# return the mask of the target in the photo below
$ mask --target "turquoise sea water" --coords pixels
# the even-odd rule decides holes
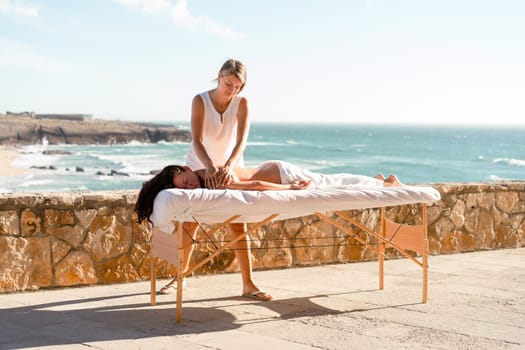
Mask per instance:
[[[421,184],[451,182],[481,182],[505,180],[525,180],[525,127],[517,127],[412,126],[400,125],[393,126],[334,124],[252,124],[245,156],[246,166],[251,167],[269,159],[281,159],[315,171],[327,173],[353,173],[373,176],[379,172],[397,174],[404,183]],[[21,157],[14,162],[15,166],[28,169],[32,166],[54,166],[57,170],[43,169],[31,169],[31,173],[20,176],[0,178],[0,192],[45,192],[56,191],[138,189],[144,181],[150,178],[149,172],[173,163],[183,164],[188,143],[170,143],[146,144],[132,142],[125,145],[95,145],[89,146],[67,145],[35,145],[23,147]],[[43,155],[42,150],[60,150],[72,152],[68,155]],[[108,175],[113,170],[130,175]],[[83,168],[83,172],[76,172],[76,166]]]

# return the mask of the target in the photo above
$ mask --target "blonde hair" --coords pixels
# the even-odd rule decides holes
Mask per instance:
[[[242,91],[246,83],[247,75],[246,68],[243,63],[237,60],[232,59],[228,59],[222,66],[219,71],[219,74],[226,75],[233,75],[240,80],[242,84],[239,91]]]

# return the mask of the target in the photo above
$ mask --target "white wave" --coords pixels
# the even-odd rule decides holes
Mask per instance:
[[[491,181],[504,181],[505,179],[500,177],[496,175],[489,175],[490,182]]]
[[[32,153],[23,153],[17,158],[13,161],[12,166],[19,168],[28,169],[34,166],[47,166],[55,164],[62,156],[58,155],[43,155],[42,152],[36,152]]]
[[[191,131],[191,126],[187,125],[184,125],[180,124],[175,126],[177,129],[182,130]]]
[[[21,153],[23,154],[30,153],[41,153],[45,150],[49,148],[45,146],[40,144],[34,144],[32,145],[28,145],[21,147]]]
[[[122,159],[126,156],[122,155],[113,155],[94,153],[90,153],[89,156],[96,158],[100,160],[109,161],[107,162],[113,163],[117,165],[122,165],[123,163]],[[131,157],[136,157],[134,156],[128,156]]]
[[[247,141],[247,146],[289,146],[285,143],[273,142],[255,141],[249,141],[248,143]]]
[[[136,140],[132,140],[125,144],[113,145],[114,146],[133,146],[150,147],[154,147],[158,145],[158,144],[167,145],[184,144],[188,144],[188,142],[182,141],[167,141],[163,139],[161,140],[160,140],[155,143],[147,142],[143,142]]]
[[[499,158],[493,160],[493,163],[501,163],[513,166],[525,167],[525,160],[516,159],[508,158]]]
[[[56,181],[49,179],[40,179],[42,180],[37,180],[27,181],[18,185],[18,186],[23,187],[28,187],[42,185],[48,185],[53,183]]]
[[[1,178],[2,186],[4,186],[0,188],[0,193],[8,193],[15,192],[15,189],[20,186],[26,181],[32,178],[34,174],[23,174],[21,177],[20,175],[14,176],[2,176]]]
[[[141,146],[145,145],[145,143],[137,140],[132,140],[128,142],[124,145],[131,146]]]

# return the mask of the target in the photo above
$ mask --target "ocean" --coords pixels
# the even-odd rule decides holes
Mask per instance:
[[[423,184],[457,182],[484,182],[506,180],[525,180],[525,127],[420,126],[410,125],[301,124],[283,124],[253,123],[251,128],[245,155],[246,167],[254,167],[266,160],[277,159],[287,161],[314,171],[326,173],[351,173],[373,176],[380,172],[386,175],[394,173],[406,184]],[[133,142],[123,145],[55,145],[41,144],[22,147],[20,156],[12,165],[16,167],[30,169],[28,173],[14,177],[0,177],[0,193],[31,192],[54,192],[59,191],[139,189],[142,183],[151,177],[150,171],[159,169],[169,164],[183,164],[188,143],[168,143],[148,144]],[[63,151],[68,154],[42,155],[44,151]],[[189,124],[175,125],[189,130]]]

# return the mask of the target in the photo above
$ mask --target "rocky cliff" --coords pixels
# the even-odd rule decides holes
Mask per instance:
[[[189,142],[191,138],[190,132],[173,127],[153,124],[103,120],[98,119],[76,120],[42,119],[26,116],[0,115],[0,144],[9,145],[15,144],[19,145],[40,143],[45,139],[51,144],[103,144],[126,143],[134,140],[149,143],[155,143],[162,140],[170,142],[175,141]]]

